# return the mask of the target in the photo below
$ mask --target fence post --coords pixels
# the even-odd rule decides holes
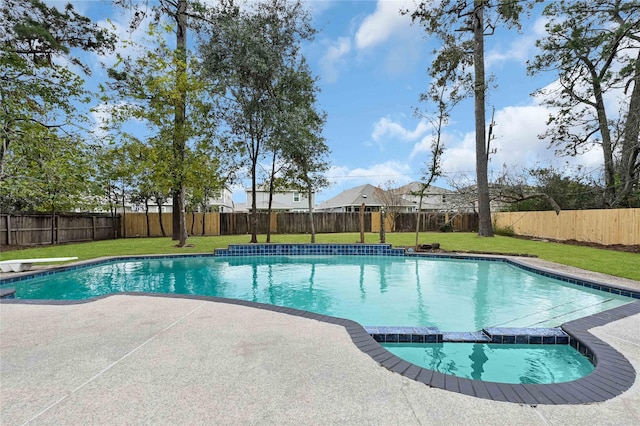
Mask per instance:
[[[365,209],[365,203],[362,203],[360,209],[360,243],[364,243],[365,241],[364,233],[365,221],[364,219],[365,215],[364,213]]]
[[[7,214],[6,216],[6,220],[7,238],[7,245],[11,246],[11,225],[10,214]]]

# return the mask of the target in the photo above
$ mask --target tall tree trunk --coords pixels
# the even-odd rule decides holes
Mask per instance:
[[[313,216],[313,209],[314,209],[312,197],[313,191],[312,186],[308,181],[307,186],[308,205],[309,211],[309,218],[311,234],[311,243],[315,243],[315,228]]]
[[[488,157],[486,143],[485,100],[486,89],[485,84],[484,51],[484,0],[474,0],[473,30],[474,34],[474,81],[476,158],[476,169],[478,196],[479,225],[478,236],[492,237],[494,234],[491,219],[488,177]]]
[[[123,232],[123,238],[127,238],[126,227],[126,215],[125,196],[125,187],[124,182],[123,180],[122,193],[122,200],[123,216],[122,214],[123,222],[123,228],[122,226]]]
[[[166,237],[166,233],[163,225],[162,206],[162,200],[160,199],[156,199],[157,207],[158,205],[159,224],[161,232],[163,237]]]
[[[252,168],[251,172],[252,178],[252,198],[251,221],[251,243],[257,243],[257,231],[258,223],[257,212],[256,179],[257,157],[253,157],[252,160]]]
[[[56,215],[55,204],[52,203],[52,214],[51,219],[52,217],[51,234],[51,245],[55,245],[56,243],[55,235],[56,221]]]
[[[207,209],[205,206],[203,209],[202,227],[202,236],[206,235],[205,234],[206,227],[205,225],[206,219]]]
[[[638,161],[640,154],[640,51],[636,59],[634,76],[632,80],[629,84],[633,84],[629,105],[629,109],[625,124],[622,147],[620,170],[620,174],[622,185],[621,189],[618,194],[618,202],[623,204],[631,192],[634,184],[638,179],[637,174],[640,173]]]
[[[178,60],[176,78],[176,84],[180,91],[179,99],[176,104],[175,108],[174,127],[174,152],[175,166],[177,170],[173,170],[177,178],[174,184],[174,208],[173,215],[178,215],[177,223],[173,220],[173,226],[178,225],[177,234],[175,227],[173,230],[173,237],[177,236],[178,242],[177,247],[183,247],[186,245],[187,237],[185,210],[186,193],[185,178],[185,163],[186,137],[185,132],[186,110],[186,90],[182,82],[183,78],[187,71],[187,57],[186,53],[187,41],[187,17],[186,13],[187,5],[187,0],[178,0],[177,7],[176,21],[177,25],[176,30],[176,51],[178,54]]]
[[[177,213],[179,210],[179,190],[171,190],[172,202],[172,240],[177,241],[179,240],[180,220],[179,214]]]
[[[148,200],[146,197],[144,201],[145,207],[146,229],[146,236],[149,237],[150,235],[150,225],[149,206]]]
[[[595,99],[595,106],[602,141],[602,145],[604,160],[605,194],[605,201],[608,207],[614,203],[616,191],[615,182],[615,171],[613,155],[613,151],[608,119],[607,117],[602,88],[600,83],[600,79],[594,68],[588,64],[592,77],[593,87]],[[586,65],[589,63],[585,61]]]
[[[274,188],[275,171],[276,157],[277,159],[275,152],[272,159],[272,165],[270,174],[269,185],[269,195],[267,215],[268,220],[266,242],[271,243],[271,221],[272,207]]]
[[[416,216],[416,220],[415,241],[415,248],[416,252],[418,250],[419,238],[419,234],[421,218],[421,207],[423,199],[424,193],[427,187],[423,186],[421,189],[419,197],[419,201]]]

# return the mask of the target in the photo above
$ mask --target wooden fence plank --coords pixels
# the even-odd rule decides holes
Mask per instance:
[[[0,215],[0,245],[20,245],[25,246],[51,244],[54,236],[54,242],[61,243],[97,240],[112,239],[118,236],[116,232],[120,222],[120,218],[101,214],[83,214],[63,213],[56,216],[56,226],[52,228],[52,217],[48,214],[34,214]]]
[[[511,226],[516,234],[538,238],[548,238],[561,241],[572,240],[608,245],[640,245],[640,209],[634,209],[611,209],[562,211],[558,216],[553,212],[501,212],[492,214],[495,226],[500,227]]]

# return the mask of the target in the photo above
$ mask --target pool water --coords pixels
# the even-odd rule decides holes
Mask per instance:
[[[381,344],[388,350],[397,356],[423,368],[470,379],[503,383],[524,384],[544,384],[565,382],[575,380],[585,376],[592,372],[594,368],[593,364],[572,347],[567,345],[522,345],[466,343],[445,343],[438,344]]]
[[[364,256],[280,256],[258,257],[245,256],[229,258],[207,257],[167,258],[114,261],[43,276],[14,283],[17,299],[83,299],[119,292],[147,292],[204,295],[240,299],[289,307],[355,320],[363,325],[416,326],[438,327],[442,331],[476,331],[486,327],[554,327],[569,321],[629,303],[634,299],[589,289],[532,273],[506,263],[498,262],[410,257]]]

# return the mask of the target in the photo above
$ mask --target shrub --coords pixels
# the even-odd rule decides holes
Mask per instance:
[[[508,225],[509,226],[499,227],[494,227],[494,234],[504,236],[508,236],[510,237],[516,235],[512,226]]]

